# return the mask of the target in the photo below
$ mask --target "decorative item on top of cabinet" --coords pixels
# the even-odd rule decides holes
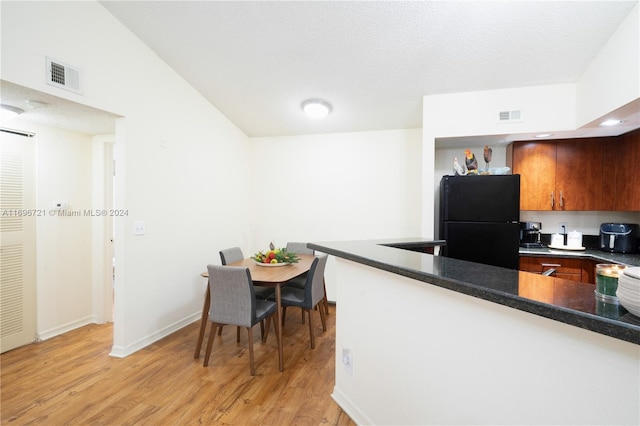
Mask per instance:
[[[510,147],[513,174],[521,174],[521,197],[520,204],[521,210],[571,211],[586,210],[603,210],[603,138],[584,138],[582,139],[567,139],[548,141],[530,141],[514,142]]]

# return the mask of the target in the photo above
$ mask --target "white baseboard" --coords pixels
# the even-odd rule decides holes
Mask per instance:
[[[358,425],[370,425],[374,424],[341,390],[335,386],[333,392],[331,396],[334,400],[346,414],[350,417],[352,421]]]
[[[109,355],[118,358],[124,358],[147,346],[148,346],[165,337],[196,321],[201,318],[201,313],[195,313],[190,316],[167,326],[147,336],[146,336],[131,344],[126,346],[113,346]]]
[[[89,316],[52,328],[48,330],[40,331],[37,334],[37,341],[43,341],[87,325],[92,324],[96,322],[94,316]]]

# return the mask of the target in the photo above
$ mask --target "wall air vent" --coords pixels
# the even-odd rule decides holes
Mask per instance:
[[[46,80],[47,84],[70,91],[75,93],[82,94],[81,85],[81,77],[79,69],[47,56],[46,59],[46,73],[47,77]]]
[[[521,110],[506,110],[498,112],[497,123],[505,123],[522,122],[522,117]]]

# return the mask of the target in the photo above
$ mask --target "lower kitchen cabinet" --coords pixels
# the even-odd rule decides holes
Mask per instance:
[[[540,274],[551,269],[556,271],[549,276],[595,285],[596,275],[595,270],[597,264],[606,263],[610,262],[601,261],[590,259],[567,258],[540,256],[521,256],[519,260],[519,270],[527,272]]]
[[[521,256],[520,261],[519,269],[523,271],[541,274],[554,269],[554,272],[550,274],[550,276],[577,281],[582,281],[582,259],[568,258]]]
[[[587,259],[582,259],[582,268],[581,281],[586,283],[595,284],[595,280],[596,272],[595,274],[596,265],[604,262]]]

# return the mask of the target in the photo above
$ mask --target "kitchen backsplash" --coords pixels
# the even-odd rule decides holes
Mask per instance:
[[[549,212],[545,211],[521,211],[520,216],[520,221],[533,221],[542,223],[542,227],[541,232],[545,234],[557,233],[562,231],[560,224],[567,223],[567,232],[574,230],[580,231],[585,235],[599,235],[600,224],[608,222],[621,223],[636,223],[640,224],[640,212],[611,212],[603,211],[599,212],[589,211],[581,211],[561,212],[553,211]]]

